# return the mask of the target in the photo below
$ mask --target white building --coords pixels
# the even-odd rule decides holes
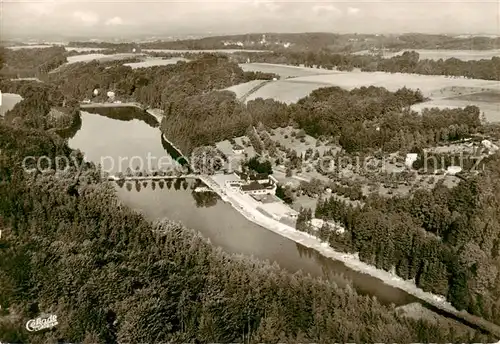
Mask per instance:
[[[326,221],[321,219],[315,218],[313,218],[309,223],[312,227],[313,229],[318,230],[325,226],[339,234],[341,234],[345,232],[345,228],[332,221]]]
[[[499,148],[498,146],[494,144],[491,141],[487,140],[483,140],[481,143],[483,146],[489,150],[490,154],[494,154]]]
[[[262,184],[254,181],[249,184],[241,186],[241,191],[246,194],[257,195],[271,194],[275,194],[276,189],[276,185],[274,184]]]
[[[449,166],[446,171],[447,174],[450,175],[455,175],[463,170],[462,169],[460,166]]]
[[[416,153],[409,153],[408,155],[407,153],[405,160],[405,164],[408,168],[412,168],[413,164],[418,158],[418,154]]]

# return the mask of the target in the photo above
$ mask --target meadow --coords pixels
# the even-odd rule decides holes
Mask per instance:
[[[307,76],[323,74],[335,74],[339,72],[333,70],[329,70],[321,68],[313,68],[298,66],[284,65],[265,63],[243,63],[238,65],[245,71],[251,71],[256,72],[258,71],[266,73],[273,73],[279,75],[282,79],[289,78]]]
[[[95,51],[101,51],[108,50],[105,48],[101,48],[83,47],[73,47],[65,46],[65,50],[68,51],[84,52]]]
[[[213,49],[209,50],[209,49],[205,50],[187,49],[144,49],[140,50],[143,52],[147,52],[170,53],[228,53],[230,54],[238,52],[266,52],[266,50],[259,50],[237,49]]]
[[[225,89],[225,90],[230,91],[236,94],[236,96],[238,99],[243,97],[253,90],[261,85],[267,81],[265,80],[251,80],[251,81],[231,86]]]
[[[162,66],[166,65],[175,64],[180,61],[188,61],[187,59],[174,57],[176,58],[163,59],[161,58],[149,58],[143,61],[139,62],[127,63],[123,65],[128,66],[129,66],[134,69],[139,68],[144,68],[156,66]]]
[[[385,58],[391,58],[395,56],[402,55],[406,51],[414,51],[419,53],[421,60],[425,59],[436,60],[442,59],[445,60],[451,58],[456,58],[464,61],[468,61],[486,59],[490,59],[495,56],[500,57],[500,49],[488,50],[455,50],[433,49],[407,49],[397,52],[384,52],[382,56]],[[369,50],[364,50],[353,53],[356,55],[367,55],[371,54]]]
[[[93,60],[104,61],[112,61],[126,59],[139,56],[138,54],[132,53],[123,53],[108,55],[96,53],[92,54],[88,54],[71,56],[67,57],[68,62],[66,63],[69,64],[80,62],[89,62]]]

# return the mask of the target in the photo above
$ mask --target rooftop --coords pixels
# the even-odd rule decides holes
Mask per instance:
[[[250,177],[251,180],[265,180],[269,179],[269,175],[266,173],[258,173],[256,174],[255,174],[251,176]]]
[[[248,191],[261,190],[266,189],[266,186],[257,182],[253,182],[247,185],[242,185],[241,188],[244,191]]]
[[[241,188],[244,191],[251,191],[258,190],[269,189],[273,187],[274,185],[270,183],[266,183],[262,184],[255,181],[254,181],[247,185],[242,185]]]

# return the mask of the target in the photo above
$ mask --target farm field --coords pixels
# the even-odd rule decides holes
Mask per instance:
[[[382,56],[385,58],[391,58],[395,56],[402,55],[406,51],[414,51],[419,53],[421,60],[425,59],[436,60],[442,59],[445,60],[451,58],[456,58],[465,61],[477,60],[486,59],[490,59],[495,56],[500,57],[500,49],[486,50],[455,50],[433,49],[407,49],[397,52],[384,52]],[[364,50],[353,53],[356,55],[368,55],[372,53],[367,50]]]
[[[500,92],[500,83],[496,81],[423,75],[413,74],[356,71],[350,72],[327,71],[323,74],[301,76],[275,81],[267,84],[246,98],[247,101],[258,98],[270,98],[287,103],[293,103],[306,96],[315,90],[324,87],[338,86],[349,90],[364,86],[373,86],[384,87],[391,91],[395,91],[405,86],[412,89],[420,89],[424,96],[431,98],[428,102],[416,105],[412,108],[417,112],[426,107],[452,108],[457,107],[464,107],[468,105],[477,105],[484,113],[488,121],[500,121],[500,107],[498,100]],[[248,70],[267,72],[280,74],[285,71],[292,71],[297,70],[301,73],[311,73],[325,70],[318,69],[268,64],[242,64]]]
[[[142,52],[148,52],[169,53],[227,53],[231,54],[237,52],[266,52],[266,50],[258,50],[236,49],[226,49],[200,50],[178,49],[141,49]]]
[[[256,72],[258,71],[266,73],[273,73],[278,75],[282,78],[288,78],[306,76],[316,75],[323,74],[336,74],[340,72],[321,68],[313,68],[297,66],[262,63],[243,63],[238,65],[245,71],[251,71]]]
[[[88,54],[72,56],[67,57],[67,61],[68,60],[67,64],[70,64],[80,62],[89,62],[93,60],[106,61],[111,61],[125,59],[133,57],[141,56],[143,56],[138,54],[132,53],[124,53],[108,55],[95,53],[97,54]]]
[[[39,44],[35,45],[30,45],[14,46],[10,46],[5,48],[13,50],[28,49],[44,48],[48,48],[53,46],[54,45],[40,44],[42,45]]]
[[[263,80],[254,80],[247,82],[236,85],[231,86],[225,89],[226,90],[230,91],[235,93],[237,98],[239,98],[246,94],[246,93],[250,91],[255,87],[256,87],[261,84],[262,84]]]
[[[156,66],[162,66],[166,65],[175,64],[180,61],[187,61],[189,60],[183,58],[179,58],[175,57],[177,58],[164,59],[158,58],[149,58],[143,61],[139,62],[127,63],[123,65],[128,66],[129,66],[134,69],[139,68],[144,68]]]
[[[284,80],[280,80],[274,81],[265,85],[247,97],[246,101],[262,98],[264,99],[271,98],[288,104],[297,102],[300,99],[306,96],[316,89],[331,86],[331,84],[324,83],[304,82],[294,82],[293,79],[288,79]]]
[[[437,99],[422,103],[413,105],[412,108],[413,110],[418,112],[425,108],[432,108],[434,107],[442,109],[449,108],[463,108],[469,105],[475,105],[479,107],[481,111],[485,115],[487,122],[500,122],[500,103],[489,102],[485,101],[471,101],[456,99]]]
[[[461,95],[451,98],[452,99],[462,100],[467,101],[478,101],[495,103],[500,104],[500,93],[499,91],[493,92],[495,91],[486,91],[484,92],[480,92],[468,94]]]
[[[23,99],[19,94],[7,93],[3,93],[0,95],[1,99],[0,112],[0,116],[3,116],[6,112],[10,110],[19,102]]]
[[[377,86],[384,87],[391,91],[394,91],[405,86],[412,89],[420,89],[425,96],[431,96],[432,93],[447,87],[468,87],[474,89],[479,88],[496,90],[500,90],[500,83],[496,81],[482,80],[478,79],[452,78],[444,76],[436,76],[412,74],[377,72],[368,72],[354,71],[352,72],[339,72],[332,74],[299,77],[291,80],[297,82],[307,82],[328,83],[332,85],[350,89],[363,86]]]
[[[68,51],[84,52],[93,51],[101,51],[108,50],[105,48],[100,48],[82,47],[71,47],[65,46],[65,50]]]
[[[25,49],[46,48],[47,48],[60,45],[62,44],[43,44],[39,45],[35,45],[17,46],[13,46],[7,47],[7,49],[16,50]],[[105,48],[101,48],[81,47],[74,47],[64,46],[65,50],[68,51],[84,52],[91,51],[101,51],[108,50]]]

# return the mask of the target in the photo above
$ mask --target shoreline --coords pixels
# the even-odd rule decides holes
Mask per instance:
[[[417,298],[421,302],[462,320],[463,325],[483,330],[490,333],[500,339],[500,327],[484,319],[456,309],[447,301],[445,297],[427,292],[417,287],[413,281],[405,280],[398,276],[369,264],[362,262],[356,254],[344,253],[335,250],[326,243],[314,236],[297,230],[293,227],[287,225],[271,218],[258,211],[257,207],[249,206],[245,200],[239,199],[241,194],[223,187],[212,177],[207,175],[198,175],[199,179],[219,196],[223,201],[230,204],[235,210],[249,221],[286,238],[316,251],[325,257],[342,262],[347,267],[357,272],[366,274],[380,280],[387,285],[401,290]],[[148,111],[136,103],[116,103],[103,106],[133,106]],[[182,156],[182,152],[161,132],[163,139],[167,142]],[[156,118],[160,122],[159,118],[153,114]]]
[[[357,254],[343,253],[335,250],[327,243],[322,241],[316,237],[307,233],[299,231],[292,227],[268,217],[260,212],[256,209],[246,209],[244,203],[238,200],[238,192],[227,190],[223,190],[215,180],[209,176],[200,176],[200,179],[211,189],[218,194],[223,201],[230,204],[235,210],[248,220],[262,227],[286,238],[309,248],[313,249],[325,257],[342,262],[347,267],[357,272],[366,274],[380,280],[387,285],[401,290],[438,309],[456,317],[478,328],[488,332],[500,338],[500,326],[492,323],[482,318],[475,316],[464,311],[459,311],[455,308],[442,296],[426,292],[422,289],[416,286],[413,281],[405,280],[396,275],[361,261]]]
[[[133,107],[146,112],[150,115],[155,117],[160,126],[163,117],[162,110],[158,109],[152,109],[143,107],[140,103],[134,102],[115,103],[97,102],[92,102],[90,103],[80,103],[80,108],[83,109],[102,108],[125,107]]]

